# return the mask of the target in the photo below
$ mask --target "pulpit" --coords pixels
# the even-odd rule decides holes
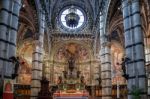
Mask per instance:
[[[52,96],[51,92],[49,90],[49,82],[44,76],[41,81],[41,89],[39,93],[38,94],[38,99],[53,99]]]

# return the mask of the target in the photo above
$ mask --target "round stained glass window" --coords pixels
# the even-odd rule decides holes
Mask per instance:
[[[79,16],[78,24],[74,27],[72,27],[68,26],[67,22],[66,17],[70,12],[70,8],[66,8],[68,9],[63,10],[60,17],[60,20],[63,26],[67,28],[72,30],[75,29],[79,28],[80,27],[84,24],[85,18],[84,14],[83,13],[80,9],[76,8],[75,14]]]

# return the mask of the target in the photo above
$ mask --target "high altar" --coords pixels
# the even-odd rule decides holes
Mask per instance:
[[[75,79],[71,79],[69,80],[68,80],[64,83],[57,85],[59,86],[59,90],[55,93],[54,94],[54,99],[71,99],[69,98],[78,99],[88,99],[88,95],[89,95],[88,93],[85,89],[85,87],[84,83],[80,83],[79,84],[78,79],[73,80]]]
[[[65,71],[63,71],[63,77],[60,76],[58,79],[58,90],[54,93],[53,97],[54,95],[54,99],[71,99],[69,98],[76,99],[88,99],[89,94],[88,93],[85,89],[85,84],[84,77],[82,76],[80,76],[80,71],[78,71],[75,67],[75,61],[73,56],[71,56],[68,61],[68,69]]]

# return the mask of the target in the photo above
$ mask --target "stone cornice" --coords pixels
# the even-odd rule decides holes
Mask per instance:
[[[93,35],[91,34],[70,34],[60,33],[54,34],[53,32],[52,36],[54,37],[63,38],[84,38],[93,39]]]
[[[76,65],[80,65],[91,64],[99,64],[101,62],[97,60],[92,60],[94,61],[89,61],[76,63]],[[65,62],[61,62],[53,61],[49,61],[48,60],[49,64],[54,64],[67,65],[69,63]]]

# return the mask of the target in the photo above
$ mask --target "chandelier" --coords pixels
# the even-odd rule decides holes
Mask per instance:
[[[71,27],[72,28],[78,27],[77,26],[78,24],[80,19],[79,15],[77,13],[77,9],[73,6],[71,6],[68,11],[68,13],[65,17],[66,22],[67,26]]]

